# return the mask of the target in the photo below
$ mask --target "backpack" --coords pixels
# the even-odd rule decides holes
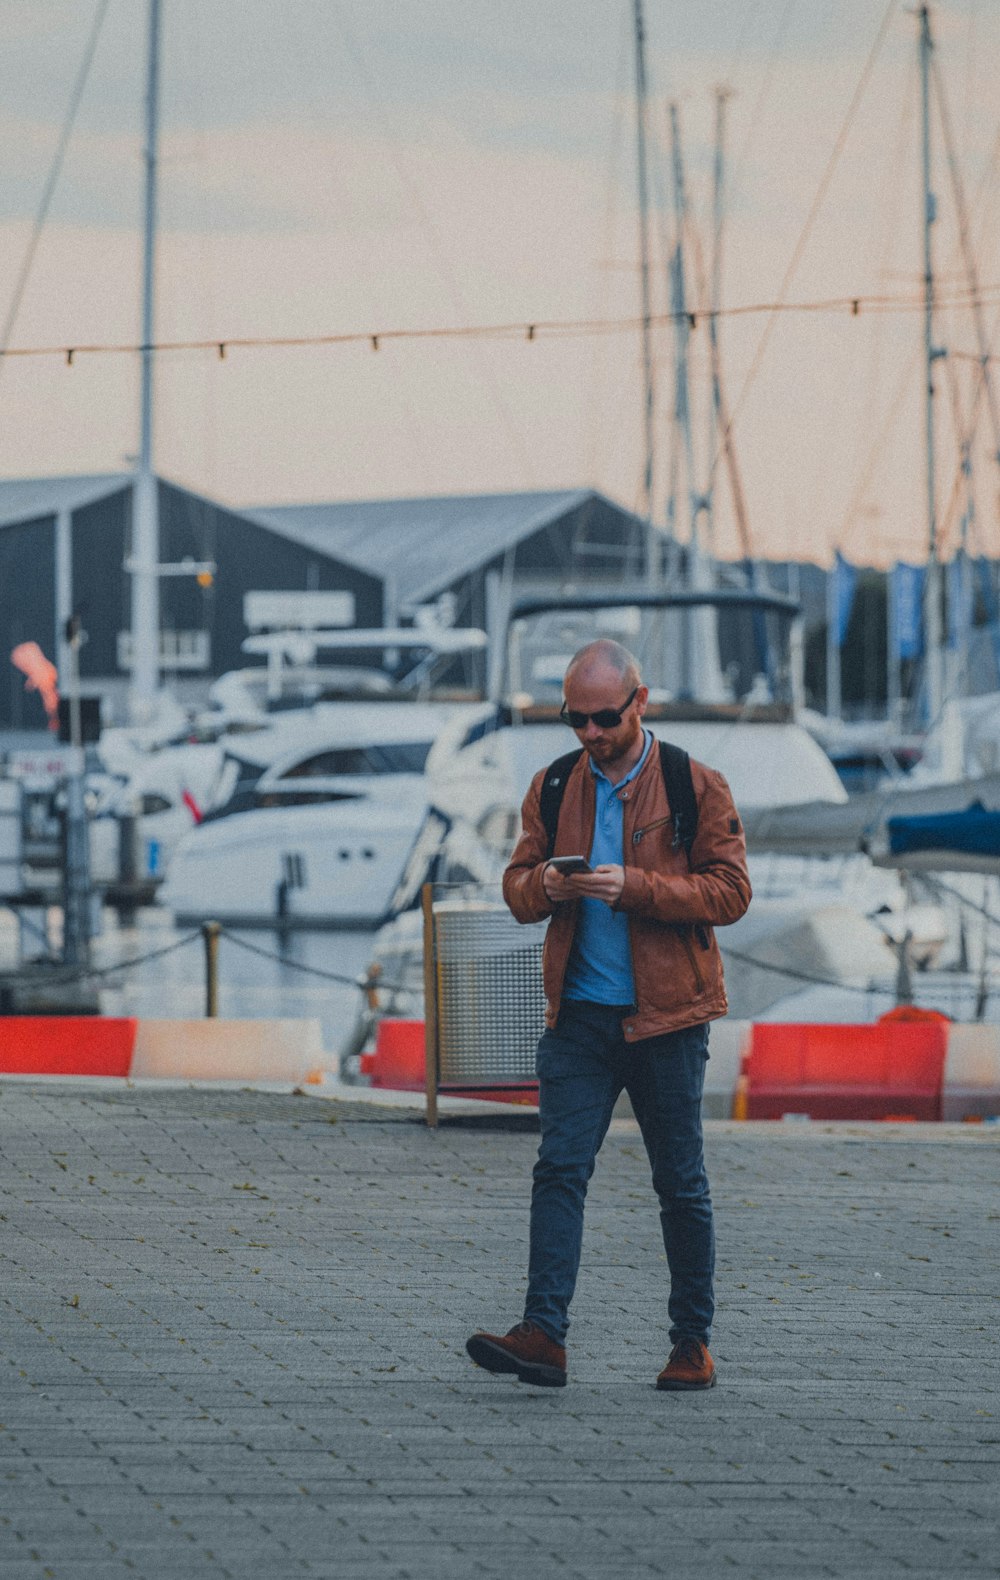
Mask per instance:
[[[672,811],[674,830],[672,844],[674,849],[683,847],[688,858],[697,829],[698,805],[694,791],[689,754],[678,746],[659,740],[660,765],[667,798]],[[547,859],[553,855],[559,815],[568,777],[584,753],[583,747],[556,759],[546,771],[540,794],[540,814],[547,836]]]

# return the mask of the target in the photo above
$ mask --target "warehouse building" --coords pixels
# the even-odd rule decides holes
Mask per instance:
[[[412,622],[429,605],[444,624],[497,629],[509,599],[519,591],[637,578],[644,562],[644,528],[638,518],[595,491],[581,490],[321,504],[236,511],[161,479],[158,483],[161,563],[173,568],[160,583],[160,669],[181,702],[202,704],[210,680],[249,661],[241,650],[265,594],[335,594],[336,613],[326,623],[366,627]],[[44,709],[6,657],[20,642],[33,641],[66,673],[65,620],[77,612],[87,636],[80,653],[82,691],[103,697],[105,717],[124,718],[131,663],[131,588],[128,570],[134,479],[131,473],[0,481],[0,728],[42,728]]]
[[[106,716],[123,718],[131,665],[131,579],[126,567],[130,545],[134,479],[129,473],[47,479],[0,480],[0,728],[44,728],[46,718],[38,696],[25,690],[24,678],[7,660],[13,647],[32,640],[66,673],[65,622],[70,613],[78,613],[87,638],[80,651],[81,690],[104,699]],[[260,592],[336,593],[340,624],[381,625],[383,618],[382,579],[192,492],[159,479],[160,559],[175,570],[160,583],[160,665],[164,677],[181,701],[202,702],[210,679],[247,662],[240,646],[248,634],[247,597]],[[195,566],[212,566],[198,578]]]

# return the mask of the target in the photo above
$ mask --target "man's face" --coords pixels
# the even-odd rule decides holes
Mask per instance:
[[[613,765],[639,748],[642,732],[641,720],[648,698],[648,688],[640,685],[617,727],[603,729],[590,717],[584,727],[575,731],[578,739],[599,766]],[[604,710],[621,711],[631,689],[615,670],[602,666],[581,668],[568,674],[564,690],[567,710],[591,715]]]

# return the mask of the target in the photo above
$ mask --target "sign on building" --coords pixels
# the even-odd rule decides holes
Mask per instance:
[[[282,630],[312,630],[333,627],[349,627],[355,624],[355,599],[352,593],[345,591],[252,591],[244,594],[244,621],[249,631]]]
[[[210,668],[211,653],[210,634],[204,630],[161,630],[159,634],[158,669],[168,672],[200,672]],[[132,631],[126,630],[117,632],[117,662],[119,670],[130,671],[133,666]]]

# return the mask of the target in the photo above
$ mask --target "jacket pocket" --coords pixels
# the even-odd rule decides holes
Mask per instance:
[[[692,927],[688,924],[677,925],[676,930],[679,936],[693,974],[697,991],[700,996],[704,991],[704,981],[692,942]]]

